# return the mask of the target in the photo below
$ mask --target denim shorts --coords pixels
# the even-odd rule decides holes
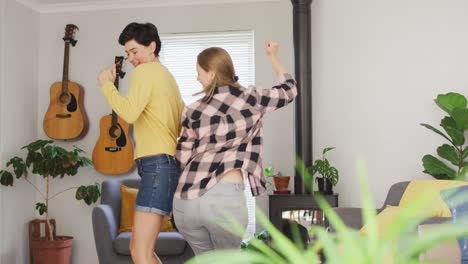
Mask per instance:
[[[141,178],[138,194],[136,199],[135,210],[155,213],[166,216],[169,215],[172,210],[173,198],[178,182],[180,175],[180,169],[174,157],[166,154],[162,154],[154,156],[140,158],[136,160],[139,175]]]

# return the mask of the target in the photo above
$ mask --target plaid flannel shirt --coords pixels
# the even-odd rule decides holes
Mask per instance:
[[[260,156],[263,138],[263,130],[262,119],[264,114],[285,106],[293,100],[297,94],[296,82],[290,74],[285,74],[283,80],[280,84],[267,89],[259,89],[253,86],[246,88],[239,88],[227,86],[217,87],[211,101],[207,104],[200,100],[184,108],[182,115],[182,130],[178,141],[176,157],[180,164],[181,174],[175,195],[179,199],[193,199],[201,196],[217,183],[225,172],[234,169],[240,169],[247,172],[247,177],[251,187],[252,195],[257,196],[265,191],[265,183],[263,175],[262,160]]]

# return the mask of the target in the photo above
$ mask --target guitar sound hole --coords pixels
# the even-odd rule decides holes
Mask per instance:
[[[71,99],[68,105],[67,106],[67,111],[71,112],[75,112],[76,111],[78,106],[76,98],[74,94],[72,93],[70,93]]]
[[[118,139],[117,137],[116,144],[121,147],[127,146],[125,145],[127,144],[125,132],[120,125],[121,124],[116,124],[119,126],[121,133],[120,137]]]
[[[121,130],[119,126],[111,126],[111,128],[109,130],[109,134],[112,138],[116,138],[120,137],[121,133]]]
[[[70,103],[71,99],[71,97],[69,93],[62,93],[59,98],[59,101],[64,105],[68,105]]]

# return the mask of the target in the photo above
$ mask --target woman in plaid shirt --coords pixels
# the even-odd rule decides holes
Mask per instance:
[[[241,87],[237,80],[231,57],[224,49],[213,47],[202,51],[197,58],[198,81],[202,84],[205,97],[186,107],[182,114],[182,130],[178,143],[176,157],[180,164],[181,174],[174,199],[173,211],[177,227],[189,243],[196,255],[216,249],[239,248],[242,238],[234,235],[221,226],[232,225],[234,221],[246,227],[248,220],[247,208],[244,193],[244,178],[249,181],[253,195],[257,196],[265,191],[265,183],[263,179],[262,161],[260,156],[263,132],[262,118],[265,114],[284,106],[293,101],[297,93],[295,81],[286,71],[280,62],[278,56],[279,45],[274,41],[265,41],[265,51],[281,83],[271,88],[262,89],[251,86],[247,88]]]

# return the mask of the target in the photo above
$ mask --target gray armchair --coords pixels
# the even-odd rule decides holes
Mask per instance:
[[[117,179],[102,182],[102,190],[101,203],[93,209],[92,218],[93,229],[97,253],[100,264],[132,264],[129,247],[131,232],[124,232],[119,234],[121,202],[120,189],[121,184],[125,185],[129,187],[138,188],[140,179]],[[155,251],[164,264],[172,264],[183,263],[194,255],[192,250],[181,234],[177,232],[161,232],[157,238]]]
[[[342,208],[334,208],[335,211],[340,217],[347,226],[354,229],[361,229],[363,226],[363,220],[361,208],[340,207]],[[388,192],[385,202],[381,208],[377,209],[377,214],[381,211],[388,205],[394,206],[398,206],[403,195],[407,187],[410,182],[408,180],[404,182],[399,182],[392,185]],[[421,224],[435,224],[445,222],[451,220],[451,218],[441,217],[435,217],[424,220]],[[330,230],[334,232],[333,226],[330,226]]]

